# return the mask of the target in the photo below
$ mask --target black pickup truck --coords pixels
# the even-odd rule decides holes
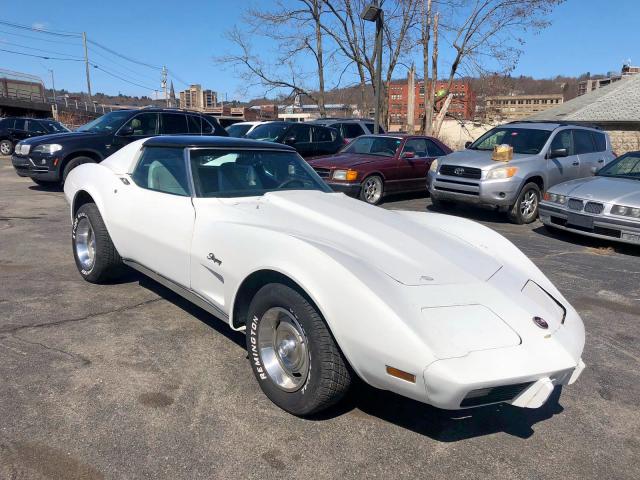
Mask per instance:
[[[69,172],[80,164],[101,161],[127,144],[138,139],[159,135],[178,134],[228,136],[215,117],[199,113],[174,109],[144,108],[135,110],[121,110],[108,113],[80,127],[74,132],[51,134],[23,140],[16,145],[12,157],[12,163],[19,176],[30,177],[36,183],[42,185],[63,184]]]

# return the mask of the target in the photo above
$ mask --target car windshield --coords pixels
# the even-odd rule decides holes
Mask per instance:
[[[630,152],[619,157],[598,171],[596,175],[610,177],[629,178],[631,179],[640,180],[640,152]]]
[[[191,151],[190,158],[196,192],[199,197],[230,197],[259,196],[268,192],[284,190],[316,190],[326,192],[332,191],[320,178],[311,167],[294,152],[254,150],[227,150],[200,149]]]
[[[78,128],[77,131],[84,132],[105,133],[109,133],[118,129],[131,115],[131,113],[126,111],[121,111],[119,112],[110,112]]]
[[[390,157],[394,156],[401,142],[399,138],[387,137],[361,136],[350,143],[341,153],[354,154],[366,154]]]
[[[40,120],[40,123],[42,123],[48,131],[52,133],[56,133],[69,132],[70,130],[58,122],[47,120]]]
[[[234,124],[226,128],[227,133],[232,137],[243,137],[248,132],[252,125],[248,124],[243,124],[237,123],[239,124]]]
[[[523,128],[494,128],[475,141],[469,148],[475,150],[492,151],[495,145],[505,144],[512,145],[514,153],[527,154],[539,154],[552,132],[548,130],[543,130]]]
[[[258,126],[248,134],[247,133],[246,138],[255,139],[255,140],[274,141],[288,128],[289,128],[290,124],[284,123],[266,123]]]

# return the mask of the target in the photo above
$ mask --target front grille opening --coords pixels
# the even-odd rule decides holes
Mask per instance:
[[[499,386],[473,390],[468,393],[460,404],[461,407],[472,407],[487,404],[504,402],[512,400],[530,386],[534,382],[527,382],[518,384]]]
[[[554,225],[566,226],[567,220],[563,218],[554,216],[551,216],[550,219],[551,223],[556,224]]]
[[[571,198],[568,203],[568,207],[573,210],[580,211],[583,209],[583,201],[581,200]]]
[[[445,165],[440,165],[439,172],[441,175],[456,176],[466,178],[481,179],[481,169],[473,167],[464,167],[453,165]]]
[[[447,188],[439,186],[435,186],[435,189],[439,191],[449,192],[463,194],[479,196],[479,192],[468,191],[464,190],[449,188]]]
[[[586,212],[594,214],[601,214],[605,206],[601,203],[593,202],[587,202],[584,209],[585,211]]]
[[[328,178],[330,174],[330,169],[326,168],[314,168],[314,169],[318,175],[322,178]]]
[[[601,235],[608,236],[616,238],[620,238],[621,236],[621,231],[619,230],[602,227],[596,226],[594,226],[594,228],[593,232]]]

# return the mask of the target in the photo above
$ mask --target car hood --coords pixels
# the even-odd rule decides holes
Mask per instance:
[[[640,180],[599,176],[594,176],[574,180],[556,185],[549,190],[552,193],[584,199],[591,199],[604,203],[619,204],[636,207],[640,207]]]
[[[386,160],[390,157],[383,157],[375,155],[355,154],[337,154],[337,155],[314,157],[313,159],[309,159],[308,162],[312,167],[327,168],[345,168],[354,167],[365,164],[371,163],[382,160]]]
[[[460,237],[441,229],[418,224],[400,213],[371,206],[338,193],[333,194],[313,191],[270,192],[254,201],[240,201],[233,206],[242,210],[233,215],[235,222],[279,231],[316,245],[338,251],[383,272],[404,285],[431,285],[457,283],[474,283],[488,280],[502,265],[494,257]]]
[[[492,151],[486,151],[466,149],[465,150],[457,151],[445,156],[439,158],[439,165],[445,164],[452,165],[473,167],[483,169],[488,169],[504,162],[501,162],[492,160]],[[536,155],[514,153],[512,160],[508,162],[509,164],[518,163],[536,157]]]
[[[27,139],[22,141],[21,143],[31,145],[38,145],[79,139],[97,135],[97,134],[89,132],[65,132],[61,133],[56,133],[44,135]]]

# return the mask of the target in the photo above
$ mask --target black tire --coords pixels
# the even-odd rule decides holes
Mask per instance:
[[[538,215],[538,209],[541,195],[540,193],[540,189],[537,184],[531,182],[526,184],[521,190],[516,203],[511,208],[509,212],[509,217],[512,222],[518,224],[526,224],[534,222]]]
[[[95,161],[91,158],[83,156],[78,156],[68,161],[65,165],[62,172],[61,183],[64,184],[68,175],[71,171],[73,169],[82,164],[89,163],[95,163]]]
[[[7,139],[4,139],[0,141],[0,154],[5,155],[10,155],[13,153],[14,149],[14,145],[12,141]]]
[[[348,391],[352,380],[352,375],[347,363],[323,319],[314,306],[302,295],[291,287],[278,283],[264,285],[256,294],[249,305],[247,332],[247,348],[252,369],[262,390],[271,401],[284,410],[298,416],[308,416],[324,410],[340,401]],[[276,312],[278,331],[283,323],[295,322],[299,328],[305,348],[293,352],[303,351],[308,353],[306,375],[298,375],[299,384],[288,389],[278,384],[273,373],[274,368],[284,370],[280,348],[274,348],[279,335],[273,333],[273,343],[266,341],[267,345],[275,345],[271,352],[273,362],[265,362],[264,358],[269,354],[260,346],[271,327],[274,316],[272,312]]]
[[[101,283],[118,278],[125,270],[120,256],[113,244],[97,206],[93,203],[86,203],[79,208],[74,218],[72,233],[72,248],[75,262],[79,272],[86,281],[93,283]],[[83,249],[78,245],[83,242],[82,237],[87,222],[92,232],[88,236],[94,238],[93,251],[93,260],[88,264],[85,258],[78,252]]]
[[[360,199],[365,202],[372,205],[377,205],[381,203],[384,196],[384,189],[385,191],[384,181],[380,175],[370,175],[363,180],[360,195]]]

